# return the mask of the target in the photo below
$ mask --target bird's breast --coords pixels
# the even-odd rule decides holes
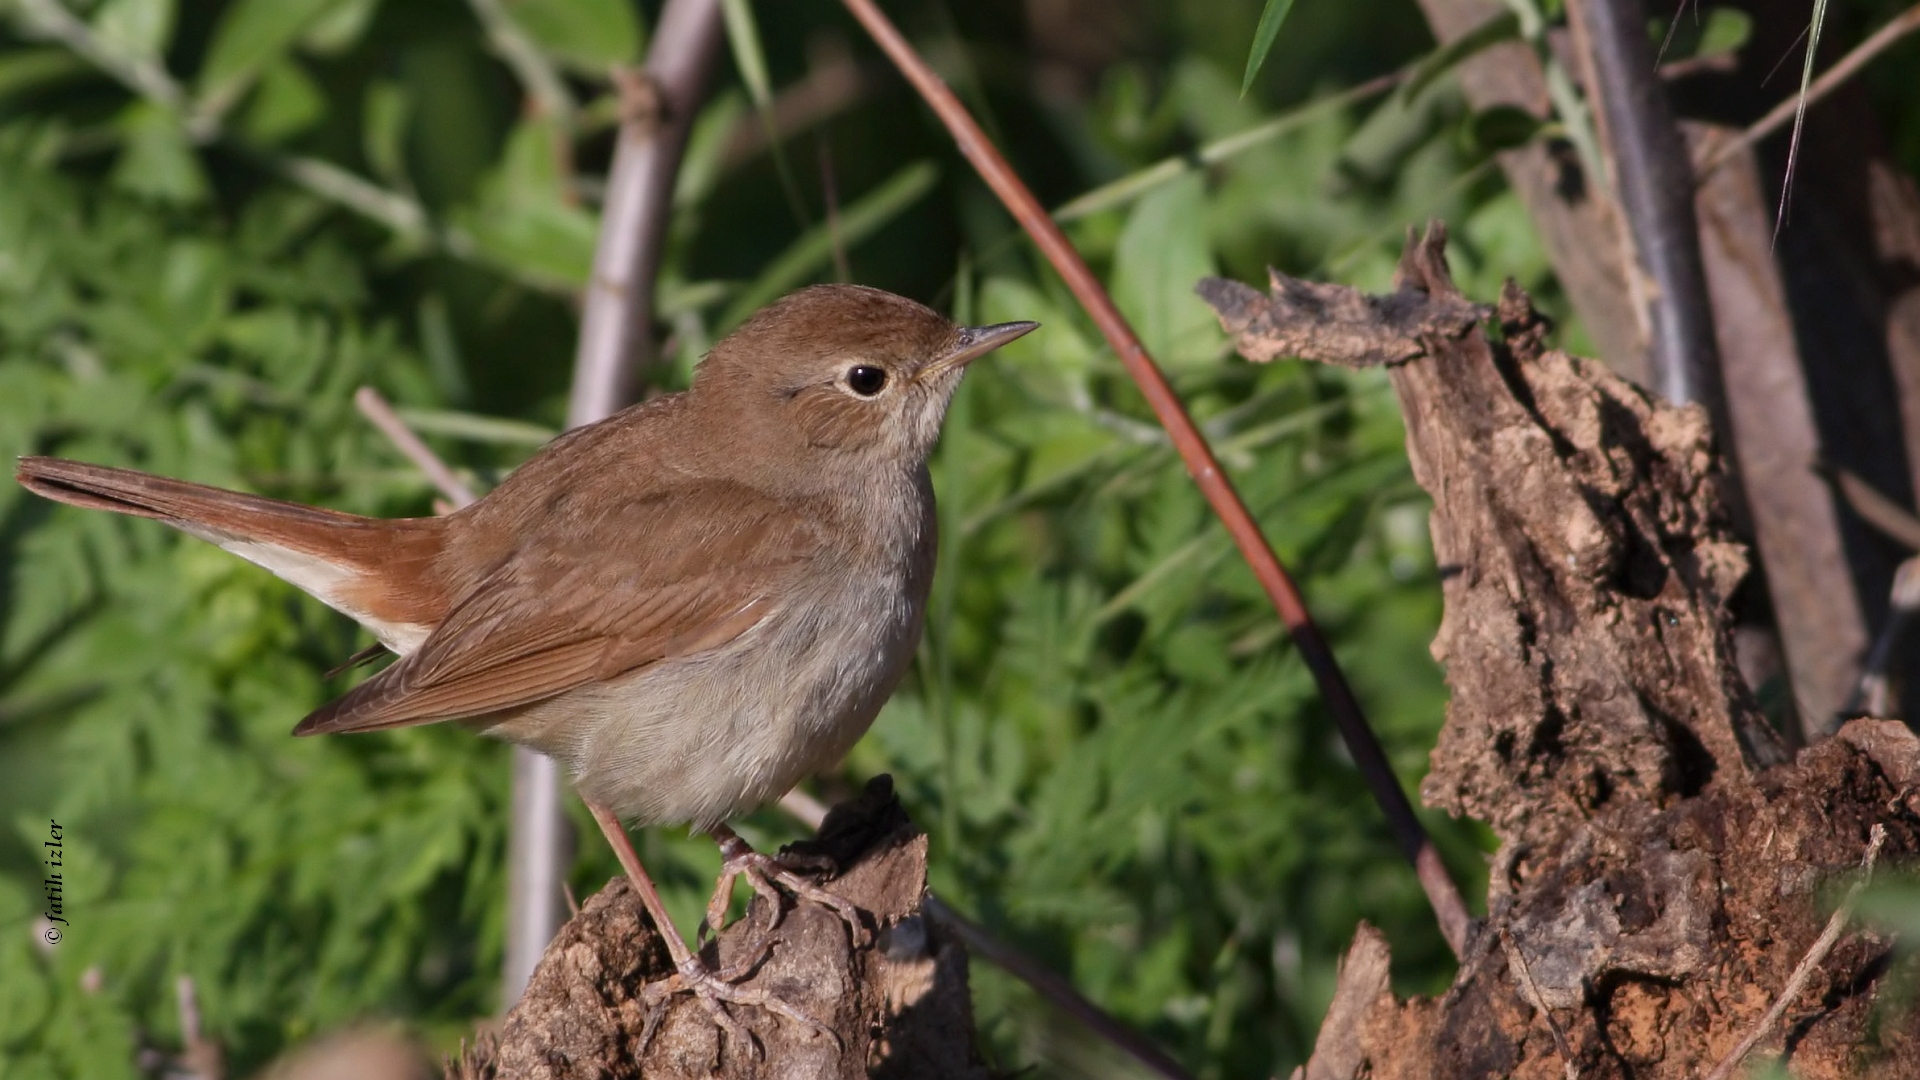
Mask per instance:
[[[921,482],[875,513],[870,499],[865,520],[847,543],[822,550],[802,568],[788,594],[777,599],[764,619],[724,646],[654,664],[614,680],[587,686],[530,708],[499,732],[562,759],[570,768],[582,793],[640,824],[689,822],[704,828],[782,795],[804,776],[839,760],[863,734],[900,681],[918,644],[932,574],[934,546],[931,495]]]

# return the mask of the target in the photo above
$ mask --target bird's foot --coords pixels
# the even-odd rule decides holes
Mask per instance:
[[[648,985],[643,996],[649,1013],[640,1041],[640,1051],[644,1053],[673,996],[684,993],[693,995],[720,1030],[725,1041],[746,1047],[755,1058],[763,1055],[758,1039],[727,1010],[727,1005],[760,1008],[828,1038],[839,1048],[844,1049],[844,1044],[833,1030],[765,989],[748,989],[735,984],[755,968],[766,953],[763,949],[734,968],[711,972],[696,956],[681,962],[673,975]]]
[[[736,878],[745,877],[756,892],[768,899],[769,917],[763,933],[769,934],[778,927],[783,914],[781,898],[775,884],[802,899],[810,900],[833,911],[848,927],[851,940],[857,946],[865,945],[870,937],[857,909],[851,903],[801,876],[800,870],[816,872],[834,869],[831,860],[815,855],[769,855],[755,851],[742,839],[723,826],[715,835],[724,859],[715,891],[708,905],[704,927],[717,933],[725,918]]]

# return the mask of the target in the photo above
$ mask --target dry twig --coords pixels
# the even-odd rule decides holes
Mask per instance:
[[[355,394],[355,405],[367,420],[389,440],[433,485],[456,509],[475,502],[476,496],[454,473],[398,416],[384,397],[372,387],[363,386]]]

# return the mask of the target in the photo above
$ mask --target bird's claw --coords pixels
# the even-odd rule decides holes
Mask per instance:
[[[771,934],[780,924],[783,914],[781,898],[773,883],[798,897],[831,909],[847,925],[853,945],[864,946],[871,939],[856,907],[841,897],[809,881],[795,871],[802,869],[832,869],[832,862],[819,856],[799,856],[790,861],[784,856],[771,856],[753,850],[736,838],[734,843],[722,842],[723,865],[716,889],[708,905],[703,930],[719,930],[730,904],[735,878],[745,877],[756,892],[768,900],[769,916],[763,934]]]
[[[739,1041],[757,1060],[765,1055],[761,1043],[725,1008],[729,1004],[763,1009],[830,1039],[837,1049],[844,1050],[844,1043],[832,1029],[766,990],[740,987],[731,980],[741,976],[732,972],[711,972],[695,957],[679,965],[673,975],[649,985],[644,994],[650,1012],[640,1039],[640,1051],[644,1052],[666,1011],[666,1007],[674,995],[685,993],[695,996],[728,1042]],[[749,969],[760,957],[754,957],[745,967]]]

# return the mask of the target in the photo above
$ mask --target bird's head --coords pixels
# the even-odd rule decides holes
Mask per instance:
[[[738,424],[743,439],[766,439],[804,461],[853,454],[918,467],[930,454],[952,396],[968,363],[1038,327],[1035,322],[1014,322],[978,327],[958,327],[924,305],[881,290],[853,285],[820,285],[798,291],[761,310],[715,346],[696,373],[692,395],[705,408],[715,408]]]

